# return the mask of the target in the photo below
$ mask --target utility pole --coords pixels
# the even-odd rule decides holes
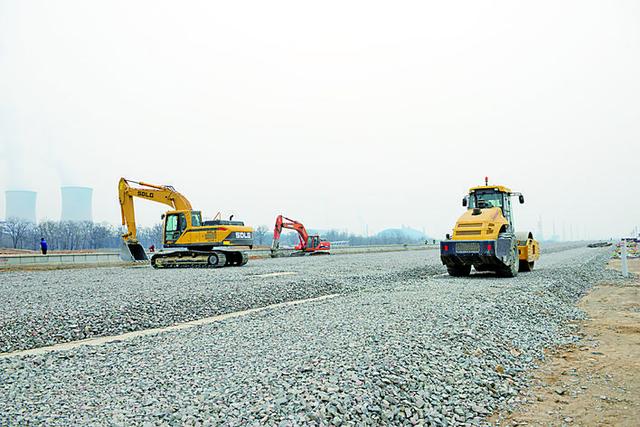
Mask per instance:
[[[629,277],[628,271],[627,258],[627,254],[626,239],[623,237],[621,240],[621,253],[620,251],[621,263],[622,274],[625,278]]]
[[[370,245],[369,235],[368,230],[368,224],[365,224],[365,229],[366,241],[366,245]]]

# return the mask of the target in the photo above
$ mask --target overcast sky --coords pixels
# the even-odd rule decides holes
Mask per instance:
[[[574,237],[606,237],[628,233],[640,220],[640,1],[417,1],[413,2],[281,1],[0,1],[0,190],[30,189],[38,192],[37,218],[60,218],[60,184],[94,187],[94,220],[118,223],[117,183],[120,176],[174,186],[208,217],[221,210],[253,225],[272,225],[278,212],[303,221],[311,228],[347,230],[362,234],[405,224],[442,238],[462,211],[460,201],[469,186],[480,184],[484,176],[524,193],[528,203],[517,209],[517,228],[536,230],[541,216],[546,235],[573,228]],[[165,206],[138,201],[138,222],[146,226],[158,221]],[[4,216],[5,200],[0,198],[0,216]]]

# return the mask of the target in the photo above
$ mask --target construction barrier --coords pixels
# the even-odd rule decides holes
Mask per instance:
[[[113,264],[122,262],[118,253],[79,253],[77,254],[61,254],[41,255],[37,254],[29,255],[0,255],[0,268],[17,266],[38,265],[67,264]]]

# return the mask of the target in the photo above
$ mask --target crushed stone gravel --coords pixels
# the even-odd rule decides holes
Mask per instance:
[[[406,259],[347,256],[332,258],[332,265],[315,265],[315,259],[300,267],[307,281],[293,280],[296,286],[313,288],[317,282],[336,282],[343,295],[330,300],[266,311],[210,325],[96,347],[81,347],[72,351],[0,359],[0,413],[12,422],[48,425],[90,424],[95,425],[450,425],[485,425],[491,412],[518,403],[528,382],[528,373],[544,356],[544,349],[577,340],[570,321],[584,316],[574,303],[597,282],[621,280],[619,274],[605,268],[608,251],[580,248],[552,252],[542,257],[535,271],[508,280],[485,274],[456,279],[439,273],[444,270],[426,253],[408,254]],[[288,277],[269,285],[288,288]],[[277,267],[297,268],[287,261]],[[260,266],[256,270],[273,270],[272,266]]]
[[[268,260],[256,260],[241,268],[209,269],[174,269],[156,270],[150,267],[112,268],[0,273],[0,353],[35,348],[100,336],[108,336],[157,327],[290,301],[311,298],[336,293],[352,292],[369,283],[371,277],[387,275],[394,270],[404,271],[414,266],[430,265],[428,274],[437,274],[442,270],[435,250],[423,251],[409,251],[400,256],[395,253],[380,253],[321,257],[287,258]],[[280,272],[296,273],[288,276],[258,277],[261,275]]]

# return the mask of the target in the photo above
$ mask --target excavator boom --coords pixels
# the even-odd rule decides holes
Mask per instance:
[[[298,234],[298,236],[300,243],[298,249],[305,249],[307,245],[308,238],[309,236],[307,231],[303,224],[297,221],[288,218],[283,216],[284,215],[279,215],[276,219],[276,223],[274,229],[274,235],[272,247],[278,248],[279,244],[280,238],[283,228],[295,230]]]
[[[169,206],[176,210],[191,211],[192,207],[188,199],[177,191],[171,186],[160,186],[142,182],[138,182],[121,178],[119,182],[119,200],[121,209],[122,225],[127,226],[127,234],[123,235],[123,238],[133,243],[137,243],[137,233],[133,198],[137,197],[164,204]],[[129,183],[135,183],[141,187],[131,187]]]

